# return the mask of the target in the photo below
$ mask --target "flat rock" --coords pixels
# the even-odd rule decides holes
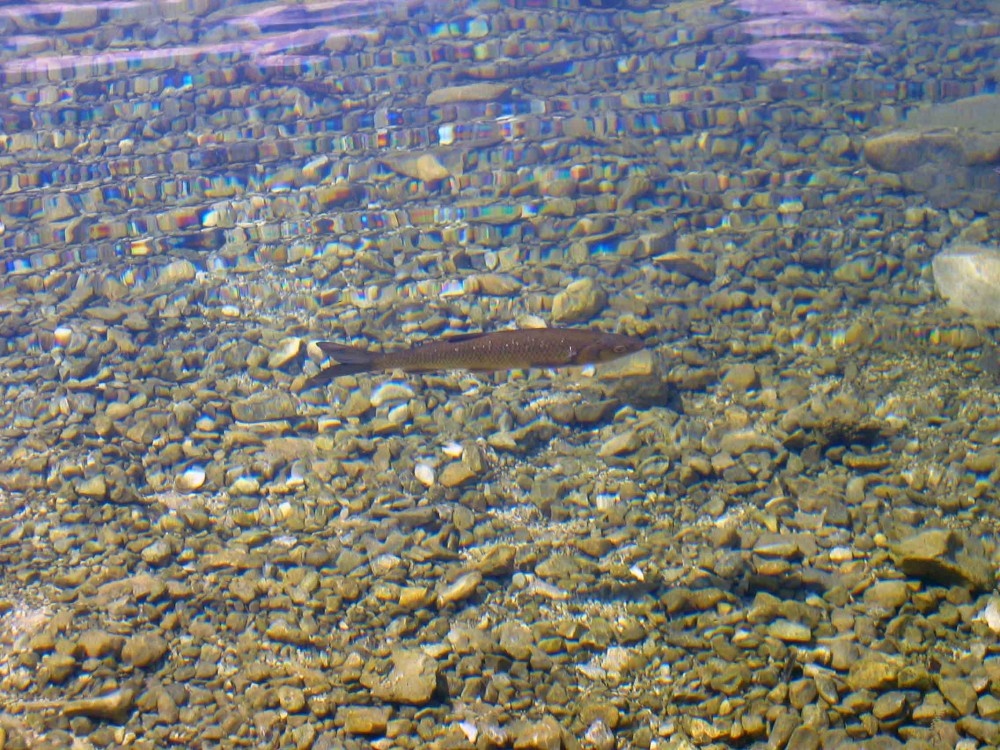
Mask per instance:
[[[933,257],[932,266],[934,281],[938,292],[947,302],[949,306],[986,323],[1000,323],[1000,249],[978,245],[959,243],[946,248]]]
[[[267,389],[242,400],[233,402],[231,406],[233,417],[242,422],[259,422],[276,421],[293,417],[297,415],[297,404],[295,398],[287,392],[275,389]]]
[[[388,676],[374,687],[372,693],[376,698],[393,703],[420,705],[428,703],[436,690],[438,665],[432,657],[420,650],[414,649],[401,649],[393,652],[392,658],[393,666]]]
[[[130,637],[125,643],[122,650],[122,659],[127,663],[139,668],[143,668],[156,662],[168,652],[168,644],[164,638],[158,635],[150,633],[142,633]]]
[[[466,85],[443,87],[430,92],[426,99],[427,106],[434,106],[448,103],[465,102],[494,101],[506,97],[512,89],[509,85],[485,82]]]
[[[337,712],[337,722],[343,725],[346,731],[351,734],[380,735],[384,733],[392,712],[391,707],[356,706],[341,706]]]
[[[556,294],[553,299],[552,312],[553,321],[560,323],[584,322],[592,318],[603,309],[607,302],[607,295],[604,291],[593,279],[585,278],[571,282],[566,289]]]
[[[122,721],[126,719],[135,697],[135,690],[130,687],[125,687],[95,698],[79,699],[66,702],[61,709],[62,714],[67,717],[82,716],[113,721]]]
[[[514,750],[559,750],[562,746],[562,732],[558,723],[552,716],[545,716],[542,720],[526,724],[517,731],[514,738]]]
[[[890,659],[873,653],[851,664],[847,679],[848,686],[853,690],[880,690],[896,687],[897,680],[902,664],[900,659]]]
[[[911,192],[922,193],[939,209],[963,205],[978,211],[990,211],[1000,207],[1000,176],[993,169],[1000,161],[1000,96],[990,94],[942,103],[912,111],[897,129],[874,136],[866,141],[863,148],[865,159],[875,168],[900,175],[903,186]]]
[[[978,541],[964,537],[954,530],[934,529],[915,534],[895,545],[892,549],[893,558],[897,567],[908,575],[938,584],[962,586],[971,590],[983,592],[991,590],[994,582],[994,570]]]
[[[428,153],[421,154],[411,152],[407,153],[393,154],[382,157],[381,161],[385,166],[401,175],[426,182],[435,182],[449,177],[451,173],[438,159],[435,155]]]

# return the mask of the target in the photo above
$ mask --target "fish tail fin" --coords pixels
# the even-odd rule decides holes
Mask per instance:
[[[362,348],[347,346],[328,341],[319,341],[315,344],[324,354],[336,360],[336,364],[323,368],[307,379],[304,385],[306,389],[323,385],[340,376],[362,373],[378,369],[378,359],[381,355],[376,352],[371,352]]]

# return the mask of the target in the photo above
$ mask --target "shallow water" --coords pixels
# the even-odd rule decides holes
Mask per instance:
[[[0,7],[0,384],[7,413],[0,420],[0,730],[19,743],[310,747],[493,745],[614,747],[825,744],[861,739],[992,742],[999,734],[993,607],[1000,427],[993,330],[948,309],[935,292],[930,259],[951,244],[996,244],[1000,188],[994,110],[1000,24],[988,9],[877,2],[379,2],[224,3],[203,2],[17,3]],[[361,376],[308,392],[301,385],[323,363],[314,339],[387,349],[450,333],[536,325],[588,326],[645,337],[645,353],[590,371]],[[108,694],[112,707],[73,703]],[[917,559],[930,548],[947,564]]]

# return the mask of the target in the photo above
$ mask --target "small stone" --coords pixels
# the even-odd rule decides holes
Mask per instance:
[[[786,642],[803,643],[809,642],[812,638],[812,631],[807,625],[785,619],[779,619],[771,623],[767,628],[767,632],[770,636]]]
[[[391,707],[353,706],[343,706],[337,709],[337,721],[344,726],[345,730],[351,734],[374,735],[380,735],[384,734],[392,712]]]
[[[426,182],[436,182],[449,177],[451,173],[432,153],[407,152],[393,153],[382,157],[381,162],[391,170],[401,175]]]
[[[204,469],[200,467],[194,466],[189,468],[174,479],[174,488],[180,492],[190,492],[198,490],[204,485],[207,475]]]
[[[515,278],[507,274],[488,273],[479,275],[475,277],[475,282],[480,292],[485,295],[492,296],[511,296],[517,294],[522,288],[522,284]]]
[[[234,496],[250,496],[257,495],[260,490],[260,482],[254,477],[240,477],[233,481],[229,488],[230,494]]]
[[[526,660],[530,658],[534,645],[534,639],[530,629],[525,624],[515,621],[508,621],[501,624],[498,630],[499,634],[498,644],[500,649],[516,660]]]
[[[966,733],[989,746],[994,747],[1000,744],[1000,724],[991,721],[987,721],[971,716],[964,716],[958,720],[957,727],[961,732]]]
[[[900,663],[871,654],[852,664],[849,670],[847,680],[848,686],[853,690],[879,690],[895,687],[900,669]]]
[[[483,580],[482,572],[474,570],[459,576],[454,582],[444,586],[438,593],[437,601],[438,607],[443,607],[453,603],[461,601],[473,595]]]
[[[986,694],[979,698],[977,702],[977,711],[980,717],[992,721],[1000,720],[1000,700],[990,694]]]
[[[510,93],[511,87],[506,84],[481,82],[465,85],[443,87],[436,89],[428,94],[425,101],[427,106],[438,106],[442,104],[461,102],[494,102],[504,98]]]
[[[526,724],[514,735],[514,750],[559,750],[562,746],[562,731],[557,721],[551,716],[546,716],[540,721]]]
[[[422,484],[427,487],[432,487],[435,483],[435,473],[433,467],[424,462],[417,462],[414,466],[413,472],[416,479]]]
[[[302,689],[297,687],[285,685],[278,687],[276,692],[279,706],[286,711],[290,713],[297,713],[302,711],[306,706],[306,698]]]
[[[634,430],[630,430],[614,436],[602,444],[598,451],[598,455],[604,458],[630,453],[636,450],[641,444],[638,434]]]
[[[392,381],[388,381],[378,386],[372,393],[370,397],[370,402],[371,406],[377,408],[385,404],[408,401],[414,397],[415,393],[409,385],[402,383]]]
[[[136,691],[130,687],[124,687],[99,697],[69,701],[62,706],[61,713],[66,717],[81,716],[118,722],[125,720],[132,706]]]
[[[967,679],[955,678],[943,678],[938,681],[938,689],[944,697],[962,716],[971,714],[976,705],[978,698],[976,691],[969,683]]]
[[[406,586],[400,589],[398,600],[399,605],[405,609],[410,610],[414,610],[427,605],[432,600],[430,588],[422,586]]]
[[[932,262],[934,281],[940,295],[955,309],[983,322],[995,324],[1000,322],[1000,249],[975,245],[959,244],[950,246],[935,256]]]
[[[59,684],[65,682],[75,671],[77,663],[73,656],[66,654],[55,653],[45,655],[38,669],[37,676],[39,683],[43,685],[51,683]]]
[[[490,548],[483,558],[479,561],[477,568],[483,576],[505,576],[513,572],[516,555],[516,550],[513,545],[501,544]]]
[[[98,475],[85,480],[78,485],[77,492],[81,495],[94,498],[101,499],[107,497],[108,487],[106,481],[103,475]]]
[[[864,603],[884,613],[893,613],[900,607],[907,602],[909,595],[907,584],[903,581],[881,581],[872,586],[864,592]]]
[[[996,470],[1000,464],[1000,451],[994,448],[986,448],[986,449],[967,455],[964,462],[966,467],[971,471],[981,474],[989,474]]]
[[[457,487],[472,479],[477,475],[463,461],[455,461],[446,465],[439,475],[438,480],[441,485],[448,488]]]
[[[297,404],[295,398],[288,392],[277,389],[266,389],[242,400],[234,401],[230,407],[234,418],[241,422],[262,422],[282,420],[297,416]]]
[[[732,392],[737,393],[745,392],[755,388],[759,385],[759,377],[754,365],[750,363],[740,363],[731,367],[722,380],[723,385]]]
[[[298,356],[301,349],[302,339],[297,337],[290,337],[280,341],[275,349],[270,355],[268,359],[268,368],[273,370],[280,368]]]
[[[431,656],[420,650],[412,649],[400,649],[393,652],[392,656],[393,666],[388,676],[373,688],[372,693],[376,698],[390,702],[414,705],[423,705],[430,701],[437,687],[438,664]]]
[[[599,313],[605,306],[607,302],[607,296],[603,289],[591,278],[583,278],[570,283],[564,291],[557,293],[553,299],[552,310],[552,320],[558,323],[575,323],[587,321]]]
[[[122,639],[103,630],[92,629],[82,632],[76,642],[87,658],[100,658],[113,653],[120,647]]]
[[[168,651],[167,641],[159,635],[151,633],[142,633],[130,637],[126,642],[122,650],[122,658],[126,663],[139,668],[143,668],[160,660]]]
[[[159,539],[154,541],[143,549],[141,553],[142,559],[148,564],[155,566],[160,566],[168,562],[172,556],[173,552],[170,544],[163,539]]]
[[[193,280],[197,274],[197,270],[193,263],[187,260],[177,260],[167,264],[160,269],[158,276],[158,280],[161,285],[168,286],[173,286],[177,284],[189,282]]]
[[[721,438],[719,446],[722,451],[732,456],[739,456],[750,451],[762,451],[775,453],[779,452],[781,445],[777,439],[769,435],[750,430],[740,430],[727,433]]]
[[[872,708],[872,712],[876,718],[883,720],[892,719],[902,715],[906,706],[906,699],[905,694],[898,690],[894,690],[879,696],[875,701]]]

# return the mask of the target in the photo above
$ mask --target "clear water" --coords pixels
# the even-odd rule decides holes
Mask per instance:
[[[1000,30],[995,4],[823,0],[370,2],[118,1],[0,4],[0,346],[2,499],[0,677],[12,733],[51,739],[95,730],[50,710],[61,701],[120,688],[133,671],[79,658],[66,682],[36,680],[30,639],[65,615],[64,633],[174,628],[167,659],[136,682],[141,691],[222,643],[220,681],[196,677],[181,723],[200,728],[240,683],[240,634],[271,649],[265,659],[342,674],[345,654],[444,641],[449,626],[524,621],[552,640],[551,622],[614,622],[610,647],[641,652],[642,664],[608,678],[621,654],[589,645],[552,670],[545,687],[504,692],[493,674],[516,669],[506,657],[489,661],[482,692],[434,701],[427,715],[457,735],[515,732],[514,721],[554,712],[573,736],[606,748],[587,695],[621,708],[618,747],[657,745],[687,734],[699,741],[765,742],[772,726],[740,740],[726,719],[800,666],[753,666],[753,682],[726,693],[695,677],[705,654],[671,639],[670,590],[726,579],[734,559],[759,568],[721,584],[733,597],[684,623],[707,641],[752,627],[736,619],[763,589],[805,608],[839,585],[860,593],[873,577],[897,577],[882,551],[899,528],[946,521],[994,543],[975,523],[998,514],[989,452],[1000,427],[990,332],[946,311],[934,292],[929,260],[950,242],[995,243],[1000,192],[988,118],[963,116],[942,128],[986,143],[972,164],[923,144],[905,171],[878,169],[863,154],[871,138],[903,129],[914,111],[996,93]],[[320,338],[390,347],[451,331],[488,330],[553,318],[553,296],[585,277],[599,282],[609,299],[573,324],[648,336],[652,394],[617,390],[612,413],[586,425],[558,415],[609,395],[548,374],[366,380],[299,395],[306,341]],[[439,579],[455,580],[463,565],[449,558],[393,574],[415,528],[470,561],[499,541],[517,544],[515,570],[488,579],[470,605],[435,605]],[[229,724],[233,745],[289,747],[296,726],[359,744],[329,712],[277,709],[269,697]],[[176,611],[155,603],[95,605],[94,586],[147,573],[183,580],[209,602],[172,588]],[[540,575],[535,568],[591,534],[610,540],[589,581]],[[738,543],[718,557],[712,529],[733,523],[752,541],[771,532],[797,539],[793,562],[755,559]],[[296,609],[280,585],[309,566],[363,588]],[[825,445],[780,444],[818,403],[835,415]],[[434,480],[462,453],[486,460],[472,484],[447,490]],[[412,583],[434,592],[425,606],[400,613],[383,586]],[[234,407],[263,391],[272,428],[246,428]],[[415,391],[420,405],[403,414],[394,399],[354,414],[352,397]],[[157,747],[148,701],[124,716],[126,730]],[[272,630],[281,617],[325,628],[306,645]],[[525,413],[539,414],[527,451],[503,448]],[[721,436],[756,430],[768,436],[734,458]],[[851,506],[851,523],[823,526],[828,495]],[[622,636],[632,618],[651,628],[644,650]],[[330,545],[350,573],[304,550]],[[748,362],[757,368],[745,386],[723,375]],[[332,701],[371,701],[354,683]],[[259,572],[258,598],[232,593]],[[417,726],[419,709],[400,708],[399,717]],[[220,634],[191,625],[202,615]],[[373,587],[366,569],[390,581]],[[258,679],[270,691],[284,677]]]

